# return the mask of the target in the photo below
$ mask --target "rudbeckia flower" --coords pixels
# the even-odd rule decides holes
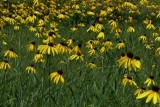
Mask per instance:
[[[54,77],[54,83],[57,85],[59,81],[60,80],[64,85],[64,80],[63,75],[62,77],[63,71],[61,70],[56,71],[58,72],[54,72],[50,74],[51,81]]]
[[[125,41],[121,40],[123,41],[119,41],[119,42],[116,46],[117,49],[120,49],[125,47],[126,45]]]
[[[39,45],[37,49],[37,51],[38,49],[40,53],[45,54],[51,55],[51,53],[54,57],[55,54],[58,54],[58,52],[53,43],[49,43],[46,45]]]
[[[97,51],[96,53],[97,49],[98,48],[93,48],[92,50],[91,48],[88,52],[90,56],[92,56],[97,55]]]
[[[147,39],[148,41],[146,34],[142,35],[138,38],[140,42],[141,41],[143,43],[147,43]]]
[[[104,39],[105,37],[104,30],[103,30],[98,34],[97,39]]]
[[[127,32],[135,32],[135,30],[133,26],[130,26],[127,30]]]
[[[127,74],[125,74],[123,79],[122,82],[123,85],[129,84],[133,86],[136,86],[137,88],[137,85],[132,76],[131,76]]]
[[[83,61],[84,60],[83,57],[84,55],[80,52],[77,53],[69,57],[70,60],[73,60],[74,59]]]
[[[127,55],[123,54],[122,55],[119,60],[116,61],[119,63],[119,67],[123,66],[125,69],[132,70],[132,67],[136,72],[137,69],[141,69],[142,67],[140,60],[140,58],[136,56],[134,57],[132,52],[128,52]]]
[[[44,62],[45,61],[43,57],[43,54],[42,54],[38,52],[37,53],[34,57],[33,61],[36,62]]]
[[[3,70],[10,69],[11,69],[11,66],[7,60],[3,60],[5,61],[0,62],[0,69],[5,69]]]
[[[131,62],[133,58],[133,53],[132,52],[128,52],[127,55],[125,55],[123,54],[119,60],[116,61],[119,63],[119,67],[124,66],[125,69],[129,68],[127,69],[131,70]]]
[[[10,49],[6,51],[5,50],[4,57],[8,56],[10,58],[17,58],[19,56],[12,50],[14,49]]]
[[[155,85],[154,77],[155,78],[154,76],[149,76],[144,83],[148,86],[153,85]]]
[[[93,62],[89,62],[88,65],[88,67],[92,69],[96,69],[97,67],[95,63]]]
[[[148,25],[147,23],[146,29],[151,29],[155,30],[156,28],[155,27],[152,23],[151,21]]]
[[[35,51],[36,50],[35,43],[36,42],[32,42],[28,45],[27,46],[28,50],[31,51]]]
[[[151,101],[152,99],[153,104],[160,103],[160,96],[159,92],[160,88],[158,85],[154,85],[153,87],[152,85],[152,89],[144,92],[140,94],[136,97],[136,99],[140,99],[146,97],[147,97],[146,102],[147,103]]]
[[[138,88],[134,93],[134,95],[139,95],[147,90],[146,89],[145,87],[140,87],[142,88]]]
[[[155,55],[160,55],[160,47],[158,48],[157,48],[155,53],[157,54]]]
[[[30,72],[34,74],[36,73],[36,71],[35,66],[32,64],[26,68],[26,70],[29,74]]]
[[[135,71],[138,69],[136,68],[141,69],[142,69],[142,65],[140,61],[140,58],[136,56],[132,59],[131,63],[134,70]]]

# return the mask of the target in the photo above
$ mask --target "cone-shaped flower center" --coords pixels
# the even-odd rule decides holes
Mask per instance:
[[[63,73],[63,71],[61,69],[57,71],[58,73],[58,74],[62,75]]]
[[[153,76],[149,76],[149,78],[153,80],[155,77]]]
[[[48,47],[49,46],[53,47],[53,43],[49,42],[51,43],[48,43]]]
[[[132,52],[128,52],[127,55],[129,58],[133,58],[133,53]]]
[[[154,85],[152,88],[153,91],[158,92],[160,89],[160,87],[158,85]]]
[[[127,75],[127,79],[128,79],[132,80],[133,78],[129,75]]]

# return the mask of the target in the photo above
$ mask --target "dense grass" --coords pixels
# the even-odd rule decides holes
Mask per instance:
[[[134,92],[137,88],[133,86],[128,85],[124,86],[121,82],[123,78],[124,74],[129,73],[133,76],[138,86],[142,86],[146,78],[151,75],[155,75],[155,81],[160,85],[160,65],[159,61],[160,57],[155,54],[156,49],[160,46],[159,44],[152,35],[152,33],[156,32],[160,34],[158,27],[160,27],[159,19],[157,19],[154,15],[151,19],[157,28],[156,30],[150,30],[146,29],[146,25],[143,24],[143,22],[147,16],[145,13],[150,13],[155,11],[154,9],[150,11],[152,12],[146,11],[140,15],[128,14],[122,14],[115,11],[115,16],[122,15],[124,20],[118,22],[119,26],[123,31],[120,38],[115,38],[114,33],[110,33],[111,28],[108,22],[113,17],[107,16],[106,19],[101,23],[104,25],[104,29],[106,37],[105,40],[110,39],[113,44],[113,49],[105,53],[100,53],[101,46],[97,46],[98,56],[90,56],[86,47],[86,42],[92,39],[96,39],[98,33],[92,32],[85,32],[91,25],[97,21],[97,17],[92,17],[88,16],[82,17],[78,14],[74,14],[70,19],[60,21],[58,18],[53,19],[59,23],[57,29],[59,30],[58,33],[62,36],[59,38],[57,37],[54,42],[58,44],[60,42],[66,39],[66,40],[70,38],[75,40],[74,47],[80,43],[82,44],[82,51],[84,55],[84,61],[69,60],[70,54],[60,54],[53,56],[48,55],[44,55],[45,63],[36,63],[32,60],[36,52],[30,52],[27,50],[27,46],[30,42],[35,41],[36,43],[36,47],[41,44],[45,44],[41,41],[46,37],[38,38],[34,36],[35,32],[28,31],[29,26],[34,25],[33,23],[23,24],[19,24],[21,30],[14,30],[15,25],[11,25],[7,22],[2,28],[0,36],[0,40],[1,44],[0,49],[0,53],[1,61],[8,60],[12,67],[10,70],[1,70],[0,75],[1,80],[0,83],[0,97],[0,107],[25,107],[29,106],[36,107],[156,107],[159,105],[155,105],[151,102],[147,104],[145,103],[145,99],[140,100],[136,100],[136,96],[134,96]],[[117,61],[120,57],[122,53],[126,53],[131,50],[135,56],[139,56],[141,58],[141,62],[143,66],[142,70],[137,72],[133,71],[129,71],[123,68],[119,68]],[[49,77],[50,73],[57,71],[59,69],[63,69],[63,76],[65,80],[65,84],[59,83],[56,85],[51,81]],[[149,42],[154,44],[153,48],[147,49],[137,38],[142,35],[146,33]],[[13,59],[3,56],[5,51],[10,48],[13,48],[18,55],[18,59]],[[36,68],[36,73],[34,74],[26,72],[25,68],[31,64],[34,64]],[[120,41],[118,40],[126,40],[126,47],[120,50],[116,48],[116,44]],[[77,26],[78,30],[73,32],[70,28],[76,26],[80,21],[84,21],[86,27],[78,27]],[[91,69],[87,67],[87,63],[93,61],[94,61],[97,66],[97,69]],[[136,32],[132,33],[128,33],[127,30],[131,24],[133,24]],[[126,23],[125,18],[127,19],[130,15],[136,19],[131,23]],[[48,31],[51,28],[48,22],[45,26]],[[3,45],[2,42],[4,39],[9,45]],[[153,69],[152,65],[156,65],[156,69]],[[52,17],[50,17],[50,22],[52,22]],[[62,60],[66,63],[61,63]]]

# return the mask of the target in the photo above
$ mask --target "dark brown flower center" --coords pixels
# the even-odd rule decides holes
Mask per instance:
[[[158,85],[154,85],[152,88],[153,91],[158,92],[160,89],[160,87]]]
[[[137,60],[140,60],[140,57],[137,56],[133,57]]]
[[[48,43],[48,47],[49,46],[53,47],[53,43],[49,42],[51,43]]]
[[[13,52],[13,49],[12,48],[8,49]]]
[[[127,75],[127,79],[132,80],[133,78],[129,75]]]
[[[62,75],[63,73],[63,71],[61,69],[57,71],[59,75]]]
[[[32,45],[35,45],[35,42],[31,42]]]
[[[133,58],[133,53],[132,52],[128,52],[127,55],[129,58]]]
[[[5,63],[8,63],[8,60],[4,60]]]
[[[149,76],[149,78],[153,80],[155,77],[153,76]]]

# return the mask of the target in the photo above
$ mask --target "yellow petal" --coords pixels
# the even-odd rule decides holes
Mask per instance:
[[[143,93],[136,97],[136,99],[140,99],[147,96],[148,95],[152,92],[152,90],[148,90],[150,91],[147,91]]]
[[[151,95],[150,93],[146,100],[146,103],[151,102],[149,101],[153,98],[154,94],[155,93],[151,93]]]

